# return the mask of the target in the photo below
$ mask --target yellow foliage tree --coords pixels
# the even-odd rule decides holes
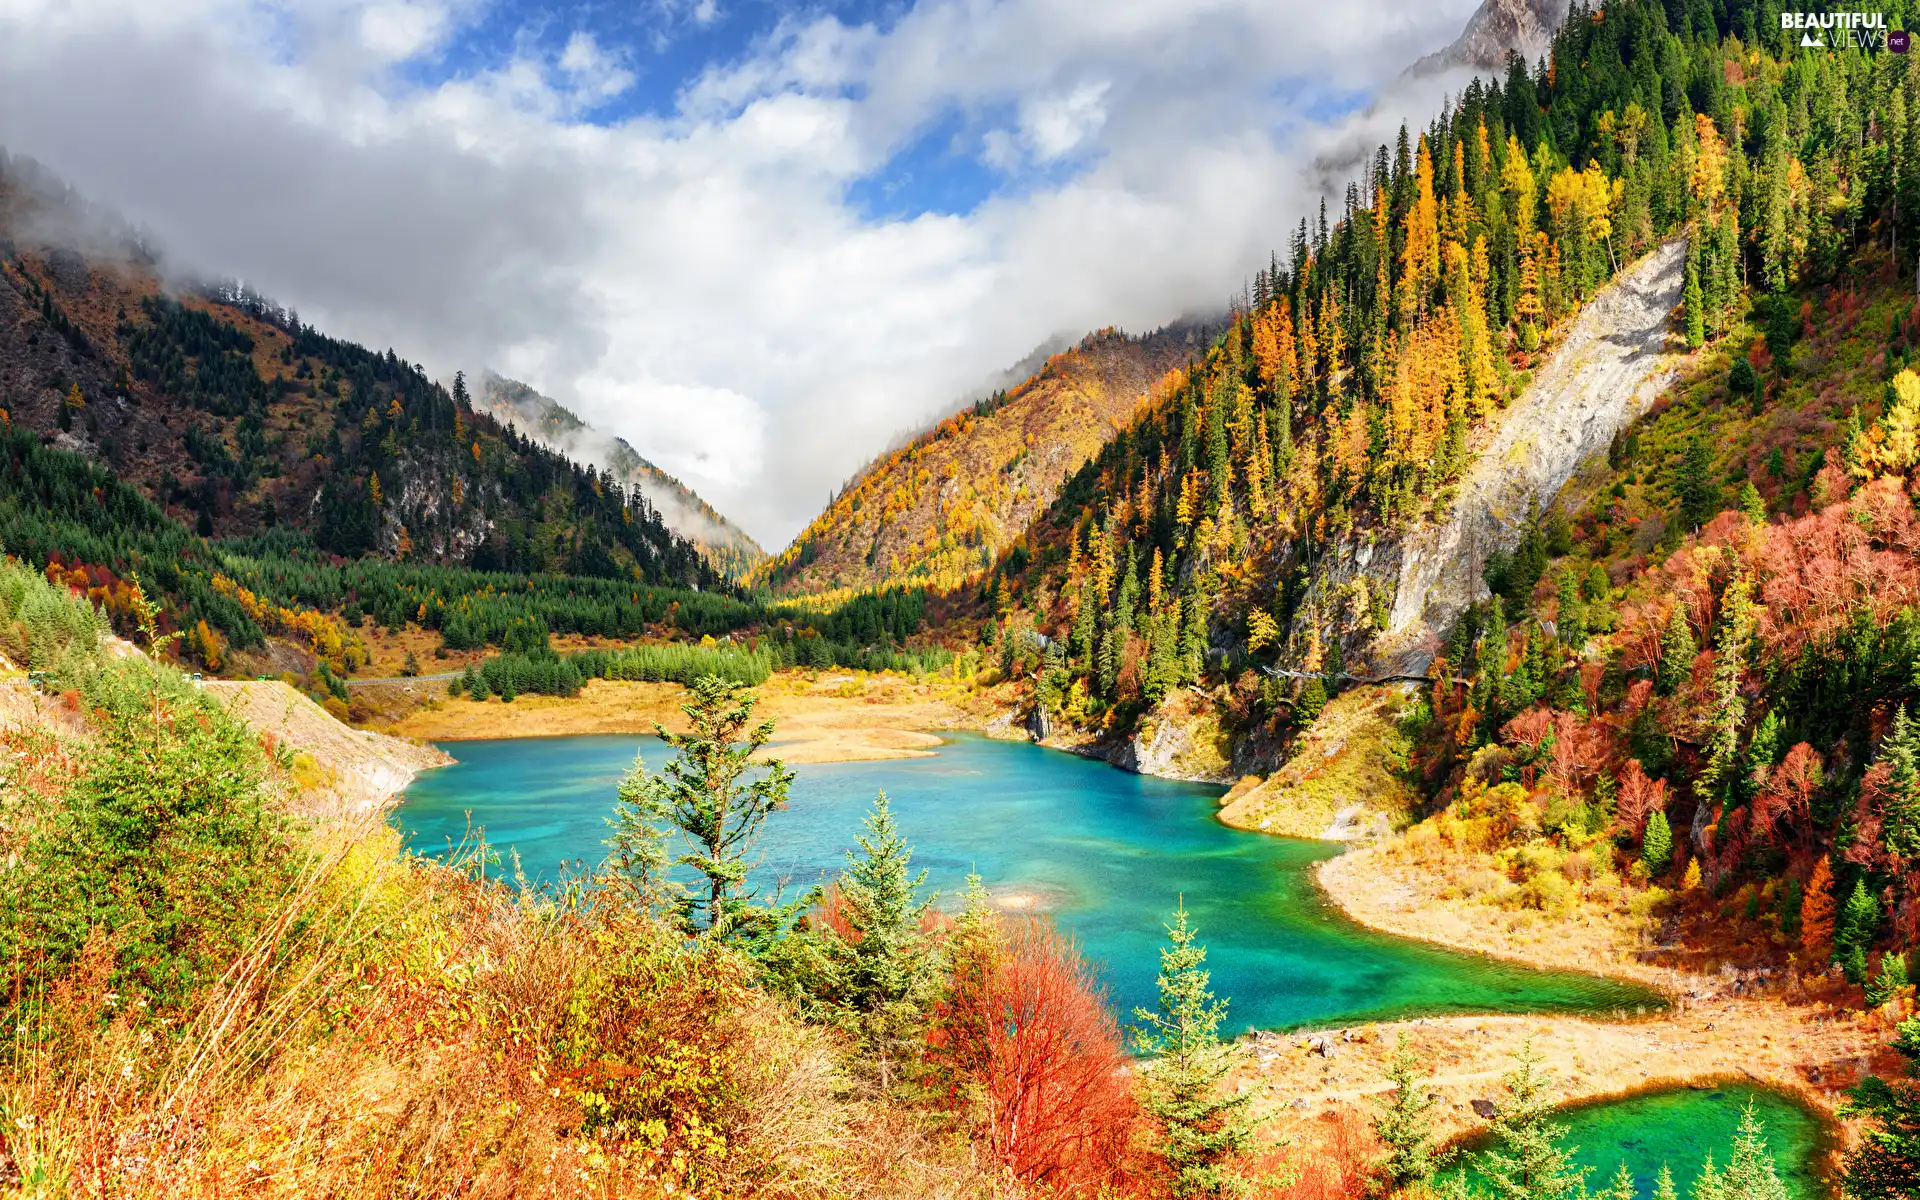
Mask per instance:
[[[1704,114],[1697,114],[1695,120],[1696,148],[1690,180],[1690,190],[1695,200],[1702,209],[1711,212],[1717,210],[1725,189],[1724,171],[1726,160],[1726,150],[1713,120]]]
[[[1856,447],[1855,475],[1868,479],[1882,476],[1904,474],[1920,462],[1920,378],[1911,369],[1902,369],[1893,380],[1894,401]]]
[[[1507,142],[1505,160],[1501,175],[1502,187],[1509,197],[1517,240],[1522,246],[1529,244],[1534,230],[1537,182],[1517,138],[1510,135]]]

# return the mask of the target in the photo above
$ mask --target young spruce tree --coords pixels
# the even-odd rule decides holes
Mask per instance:
[[[853,1030],[877,1063],[882,1089],[892,1086],[894,1063],[919,1034],[932,1001],[936,975],[932,943],[921,925],[934,900],[918,896],[927,873],[910,874],[912,850],[900,835],[883,791],[864,823],[866,832],[857,838],[859,853],[848,852],[848,865],[838,878],[839,914],[847,933],[830,938],[832,972],[839,986],[837,1000]]]
[[[1574,1166],[1574,1151],[1559,1144],[1566,1128],[1548,1119],[1552,1108],[1544,1096],[1546,1079],[1539,1068],[1543,1058],[1528,1043],[1517,1055],[1518,1066],[1502,1080],[1510,1098],[1501,1106],[1491,1124],[1497,1145],[1482,1157],[1479,1165],[1494,1200],[1574,1200],[1585,1195],[1586,1168]]]
[[[1226,1095],[1220,1086],[1230,1066],[1216,1032],[1228,1006],[1210,993],[1205,946],[1196,943],[1183,902],[1176,910],[1174,924],[1168,926],[1169,944],[1161,950],[1158,1012],[1136,1007],[1135,1043],[1142,1052],[1156,1057],[1147,1075],[1145,1106],[1162,1128],[1160,1149],[1173,1174],[1172,1194],[1179,1199],[1243,1196],[1254,1187],[1240,1167],[1253,1144],[1256,1124],[1247,1110],[1252,1094]]]
[[[1394,1088],[1378,1100],[1372,1127],[1385,1152],[1374,1164],[1375,1194],[1390,1194],[1430,1180],[1439,1164],[1433,1143],[1430,1110],[1437,1102],[1425,1091],[1417,1057],[1402,1032],[1386,1074]]]
[[[750,757],[772,737],[772,721],[750,726],[757,695],[745,685],[708,676],[696,680],[682,709],[693,727],[687,734],[674,734],[657,725],[658,735],[679,753],[659,774],[647,775],[634,793],[652,813],[662,814],[687,837],[691,851],[674,860],[695,870],[703,881],[688,893],[682,908],[689,931],[736,941],[760,943],[781,924],[779,912],[760,905],[746,883],[750,853],[766,815],[784,806],[794,774],[776,759],[756,768]]]

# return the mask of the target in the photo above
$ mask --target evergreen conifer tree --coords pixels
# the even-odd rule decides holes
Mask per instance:
[[[672,810],[658,787],[650,787],[642,758],[638,755],[617,787],[615,809],[607,819],[611,830],[604,843],[609,849],[607,868],[616,879],[626,885],[645,908],[683,918],[687,892],[668,877],[671,860],[667,829]]]
[[[838,878],[839,916],[846,926],[847,936],[832,938],[840,986],[836,1000],[852,1019],[854,1031],[878,1064],[883,1089],[891,1086],[894,1065],[922,1026],[935,980],[933,949],[922,923],[935,898],[918,894],[927,872],[910,875],[912,849],[899,834],[885,792],[881,792],[857,839],[859,853],[848,851],[848,865]]]
[[[692,727],[687,734],[676,734],[656,725],[657,734],[678,753],[659,774],[647,776],[643,785],[651,799],[688,838],[691,850],[675,860],[696,870],[704,884],[689,897],[684,912],[690,931],[735,940],[762,939],[779,924],[777,912],[758,906],[746,882],[749,855],[766,815],[784,806],[794,774],[777,760],[755,766],[750,759],[773,735],[773,722],[750,724],[758,696],[744,684],[704,675],[693,683],[689,700],[681,706]]]
[[[1372,1120],[1372,1129],[1385,1151],[1374,1164],[1375,1181],[1380,1191],[1395,1192],[1431,1179],[1438,1165],[1433,1140],[1432,1119],[1428,1112],[1437,1102],[1425,1092],[1417,1057],[1402,1032],[1386,1076],[1394,1087],[1376,1102],[1378,1110]]]
[[[1690,241],[1686,258],[1683,303],[1685,318],[1685,338],[1688,348],[1697,348],[1704,343],[1706,334],[1704,303],[1700,279],[1700,261],[1699,240],[1697,236]]]
[[[1156,1059],[1147,1073],[1145,1107],[1160,1126],[1160,1150],[1172,1174],[1172,1194],[1177,1198],[1242,1196],[1252,1190],[1240,1164],[1252,1148],[1256,1126],[1247,1109],[1252,1094],[1226,1095],[1220,1088],[1230,1065],[1216,1032],[1228,1005],[1210,993],[1205,947],[1197,943],[1182,902],[1168,931],[1169,942],[1161,951],[1157,1011],[1135,1008],[1137,1048]]]
[[[1857,985],[1865,983],[1866,951],[1877,935],[1881,914],[1879,902],[1867,888],[1865,879],[1857,880],[1841,912],[1835,939],[1836,957],[1845,970],[1849,981]]]
[[[1865,997],[1869,1009],[1881,1007],[1897,996],[1909,983],[1905,954],[1889,951],[1882,958],[1877,971],[1867,985]]]
[[[1552,1108],[1545,1096],[1545,1078],[1539,1069],[1542,1059],[1528,1042],[1516,1055],[1518,1066],[1502,1080],[1509,1094],[1491,1123],[1496,1145],[1482,1156],[1479,1165],[1494,1200],[1573,1200],[1584,1196],[1586,1169],[1574,1165],[1574,1151],[1560,1145],[1566,1129],[1548,1118]]]
[[[1695,790],[1703,804],[1718,797],[1734,766],[1739,749],[1739,736],[1746,719],[1746,704],[1742,693],[1748,644],[1752,640],[1755,618],[1751,601],[1751,585],[1743,575],[1728,585],[1723,602],[1725,617],[1714,651],[1712,706],[1706,750],[1707,759],[1696,781]]]
[[[1673,695],[1690,677],[1698,650],[1682,604],[1677,602],[1671,608],[1666,628],[1661,637],[1661,658],[1657,674],[1656,689],[1663,695]]]
[[[1870,1075],[1849,1091],[1839,1114],[1844,1118],[1864,1120],[1865,1128],[1860,1145],[1846,1155],[1841,1177],[1844,1193],[1853,1200],[1909,1200],[1920,1192],[1920,1082],[1913,1077],[1920,1072],[1920,1018],[1902,1020],[1890,1045],[1904,1059],[1905,1077],[1890,1080]]]
[[[1648,819],[1643,835],[1641,859],[1650,875],[1658,875],[1669,866],[1672,855],[1672,837],[1670,824],[1663,810],[1656,809]]]
[[[1787,1200],[1788,1194],[1766,1142],[1762,1125],[1749,1100],[1730,1148],[1726,1167],[1716,1170],[1710,1156],[1694,1189],[1695,1196],[1717,1200]]]

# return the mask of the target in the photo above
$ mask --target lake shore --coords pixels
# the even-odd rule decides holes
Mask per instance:
[[[775,721],[776,732],[764,755],[795,764],[871,761],[929,756],[941,743],[940,730],[986,731],[995,714],[990,701],[979,692],[935,682],[919,683],[907,677],[846,672],[780,672],[759,686],[756,718]],[[525,695],[508,704],[496,698],[479,703],[465,697],[435,700],[387,726],[389,734],[427,742],[606,734],[650,735],[658,724],[678,733],[687,727],[680,707],[688,693],[678,684],[592,680],[573,698]]]
[[[1336,1125],[1343,1116],[1364,1121],[1372,1111],[1371,1098],[1389,1089],[1384,1074],[1398,1036],[1408,1036],[1443,1103],[1434,1110],[1442,1137],[1468,1134],[1484,1124],[1471,1109],[1473,1099],[1499,1099],[1501,1077],[1514,1067],[1514,1054],[1530,1043],[1552,1077],[1547,1094],[1556,1104],[1588,1102],[1672,1086],[1701,1086],[1737,1079],[1796,1095],[1832,1127],[1836,1149],[1850,1136],[1836,1118],[1843,1091],[1866,1074],[1899,1070],[1883,1046],[1891,1020],[1834,1001],[1817,978],[1810,986],[1796,976],[1759,980],[1736,973],[1700,974],[1648,961],[1644,921],[1560,920],[1444,897],[1445,880],[1420,864],[1393,858],[1389,843],[1355,849],[1321,864],[1316,877],[1332,902],[1353,920],[1380,931],[1547,969],[1584,971],[1649,984],[1670,998],[1670,1010],[1623,1020],[1553,1016],[1448,1017],[1375,1024],[1334,1033],[1334,1057],[1313,1053],[1305,1034],[1257,1035],[1246,1044],[1245,1076],[1272,1104],[1283,1127],[1311,1140]]]

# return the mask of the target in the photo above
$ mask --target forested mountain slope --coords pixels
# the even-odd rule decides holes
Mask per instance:
[[[805,594],[903,584],[953,587],[992,564],[1052,502],[1060,486],[1127,422],[1158,381],[1205,349],[1205,331],[1183,324],[1139,338],[1108,330],[1090,335],[1011,390],[996,393],[869,465],[787,549],[764,564],[753,577],[784,594]]]
[[[1174,687],[1226,685],[1229,722],[1244,727],[1303,719],[1316,709],[1319,681],[1369,657],[1401,598],[1361,577],[1324,587],[1341,561],[1448,521],[1483,449],[1496,442],[1511,403],[1615,270],[1677,236],[1687,236],[1682,334],[1690,345],[1731,333],[1746,308],[1742,280],[1779,290],[1846,268],[1875,208],[1890,203],[1887,126],[1861,117],[1907,86],[1892,69],[1857,57],[1801,55],[1764,22],[1761,45],[1741,39],[1756,17],[1742,9],[1726,31],[1695,10],[1628,2],[1573,12],[1541,70],[1511,58],[1504,80],[1472,85],[1429,126],[1380,149],[1335,222],[1299,223],[1283,268],[1260,273],[1250,310],[1073,479],[986,588],[1005,626],[1029,623],[1048,640],[1013,639],[1009,668],[1034,672],[1037,702],[1076,725],[1127,730]],[[1498,590],[1532,586],[1537,535],[1512,556],[1486,555]]]
[[[729,521],[690,488],[640,455],[628,442],[589,425],[564,406],[524,384],[487,372],[481,378],[476,399],[479,407],[568,458],[611,472],[615,480],[646,498],[669,529],[693,542],[714,566],[730,578],[742,579],[767,555],[752,537]]]
[[[1678,239],[1653,252],[1601,292],[1575,319],[1567,337],[1505,416],[1462,480],[1458,496],[1445,518],[1422,525],[1406,537],[1383,539],[1367,555],[1359,545],[1324,561],[1316,583],[1324,606],[1337,589],[1359,578],[1388,598],[1388,612],[1366,653],[1373,670],[1422,671],[1459,615],[1486,594],[1482,576],[1488,563],[1516,549],[1539,511],[1554,504],[1579,467],[1605,455],[1615,437],[1654,402],[1682,360],[1683,345],[1669,318],[1683,294],[1687,246]]]
[[[9,424],[101,462],[203,536],[251,535],[278,527],[308,538],[319,551],[518,571],[559,571],[703,587],[725,583],[694,546],[667,529],[652,506],[608,475],[587,470],[473,410],[462,388],[450,393],[400,357],[332,338],[240,287],[171,293],[161,285],[154,256],[133,240],[99,242],[85,255],[51,229],[73,225],[76,202],[31,164],[0,160],[0,403]]]

